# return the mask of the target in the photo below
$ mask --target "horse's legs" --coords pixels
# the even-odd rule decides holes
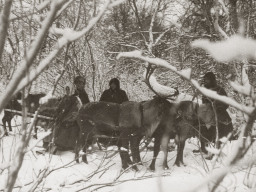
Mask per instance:
[[[33,137],[36,139],[38,139],[37,134],[38,130],[37,126],[38,122],[38,120],[37,118],[34,126],[34,129],[35,133]]]
[[[131,136],[130,144],[131,148],[131,150],[134,164],[135,163],[140,163],[141,161],[140,155],[139,148],[140,141],[142,137],[138,135],[134,135],[136,136]]]
[[[6,136],[8,136],[8,133],[6,124],[8,124],[9,131],[12,131],[11,122],[12,119],[14,115],[13,116],[10,112],[6,112],[5,110],[4,115],[4,116],[2,120],[5,133]]]
[[[80,132],[75,148],[75,159],[78,164],[79,162],[79,154],[82,148],[83,148],[83,151],[85,154],[83,154],[82,159],[85,163],[88,163],[86,153],[85,142],[85,136],[84,134]]]
[[[122,163],[122,167],[123,169],[127,169],[128,167],[128,163],[130,158],[128,153],[129,145],[129,129],[125,128],[124,127],[120,135],[121,147],[119,150],[120,151],[120,155]],[[137,169],[136,165],[135,167],[134,165],[134,169]]]
[[[12,117],[10,117],[10,119],[9,117],[7,121],[8,123],[9,131],[12,132],[12,128],[11,123]]]
[[[168,145],[170,137],[171,136],[167,133],[164,133],[162,137],[161,146],[164,153],[164,157],[163,166],[164,169],[169,169],[167,162],[168,152]]]
[[[153,170],[154,172],[155,168],[155,165],[156,159],[158,155],[160,150],[160,146],[161,136],[159,135],[155,137],[154,146],[153,158],[151,163],[149,167],[151,169],[149,170]]]
[[[206,154],[208,153],[206,149],[206,143],[202,138],[200,142],[201,142],[201,151]]]
[[[177,139],[176,137],[178,147],[177,150],[177,156],[175,161],[175,165],[180,166],[181,164],[184,165],[183,158],[183,153],[185,145],[186,137],[182,136],[178,135],[180,136],[177,135]]]
[[[7,128],[6,127],[7,120],[6,117],[7,119],[6,115],[7,117],[6,112],[4,112],[4,117],[2,119],[3,126],[5,133],[6,136],[8,136]]]
[[[8,125],[10,133],[12,130],[11,121],[14,116],[12,113],[8,112],[7,116],[7,120],[6,118]]]
[[[202,152],[206,154],[207,154],[206,145],[206,141],[203,137],[202,139],[203,136],[201,135],[199,136],[200,144],[201,145],[199,149],[195,150],[193,150],[193,153],[198,153]]]
[[[120,153],[120,155],[122,162],[124,161],[131,165],[133,164],[133,163],[128,152],[128,149],[127,151],[123,150],[122,151],[122,157]],[[122,142],[123,141],[119,140],[117,145],[120,152],[121,152]]]

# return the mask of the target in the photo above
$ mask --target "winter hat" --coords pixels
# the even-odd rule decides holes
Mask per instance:
[[[216,77],[214,73],[212,72],[209,72],[205,73],[204,77],[204,81],[205,79],[209,79],[211,83],[210,82],[210,86],[212,86],[216,85]]]
[[[109,83],[109,87],[113,82],[117,87],[117,89],[120,89],[120,81],[116,78],[112,78]]]
[[[81,76],[76,76],[74,79],[74,84],[76,84],[80,81],[81,81],[85,82],[85,78]]]

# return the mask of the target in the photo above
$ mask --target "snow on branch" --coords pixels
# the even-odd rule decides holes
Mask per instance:
[[[91,19],[86,27],[80,31],[77,32],[72,29],[68,28],[69,29],[59,29],[55,28],[52,30],[57,30],[58,33],[63,36],[58,40],[57,48],[54,50],[40,62],[36,69],[31,70],[31,72],[19,82],[18,87],[16,91],[17,92],[26,86],[38,77],[41,73],[53,60],[68,43],[75,41],[82,37],[90,31],[102,17],[107,9],[118,3],[122,3],[123,1],[124,0],[120,0],[112,2],[108,0],[103,7],[96,17],[95,17]]]
[[[221,62],[228,62],[234,60],[242,61],[244,59],[256,59],[256,41],[250,38],[245,38],[241,36],[237,35],[234,35],[229,38],[228,39],[217,42],[209,42],[211,41],[205,39],[195,40],[191,45],[192,47],[199,48],[203,49],[209,53],[216,61]]]
[[[57,12],[67,0],[61,0],[57,1],[52,1],[51,8],[47,16],[42,25],[42,27],[38,32],[34,42],[31,44],[31,48],[27,51],[26,57],[22,60],[20,67],[16,70],[11,80],[6,88],[5,92],[1,95],[0,100],[0,112],[1,112],[10,99],[12,95],[16,92],[18,92],[17,88],[23,78],[24,78],[28,68],[32,65],[38,53],[39,52],[45,38],[48,33],[49,29],[53,22],[55,18]]]
[[[140,59],[149,63],[159,66],[167,68],[174,72],[187,81],[191,83],[199,92],[208,97],[212,99],[214,99],[220,101],[233,107],[248,114],[251,114],[253,111],[253,107],[250,107],[244,106],[240,104],[231,98],[217,94],[217,92],[201,87],[197,81],[193,79],[191,79],[190,73],[189,73],[182,71],[178,71],[176,67],[173,66],[166,61],[162,59],[158,58],[151,58],[143,56],[141,51],[134,51],[130,52],[125,52],[121,53],[117,56],[117,60],[118,59],[122,57],[131,58],[135,58]]]
[[[236,91],[245,95],[249,96],[251,95],[251,91],[252,89],[251,85],[245,86],[242,85],[237,82],[231,81],[229,83],[232,88]]]

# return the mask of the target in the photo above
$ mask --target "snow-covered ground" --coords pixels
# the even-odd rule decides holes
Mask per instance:
[[[15,186],[16,191],[28,191],[38,179],[38,174],[40,177],[48,166],[50,170],[61,168],[49,173],[39,186],[36,191],[61,191],[65,192],[76,191],[91,191],[95,190],[102,191],[130,192],[134,191],[143,192],[171,192],[190,191],[206,179],[210,172],[219,170],[223,168],[225,159],[216,163],[215,168],[213,168],[214,161],[204,160],[200,154],[193,154],[192,150],[196,148],[197,139],[191,139],[187,141],[184,153],[184,157],[185,167],[181,167],[173,166],[176,156],[176,150],[169,153],[169,170],[162,170],[161,165],[164,153],[160,152],[156,164],[156,171],[154,172],[148,170],[149,165],[153,155],[153,151],[142,151],[141,156],[143,161],[143,165],[139,165],[139,172],[129,170],[123,173],[121,170],[121,162],[118,154],[111,158],[105,160],[106,153],[98,151],[88,155],[89,164],[72,162],[75,154],[71,151],[60,151],[55,155],[51,155],[47,153],[43,154],[36,153],[36,151],[41,149],[42,142],[39,142],[37,146],[31,151],[26,154]],[[227,176],[218,191],[226,191],[224,190],[241,192],[249,190],[244,184],[248,181],[245,176],[246,170],[239,170]],[[14,149],[19,140],[18,128],[14,128],[12,135],[5,137],[1,140],[1,144],[0,159],[1,163],[8,163],[14,156]],[[0,173],[0,190],[3,190],[7,179],[8,171],[6,170]],[[224,151],[227,154],[231,153],[236,143],[236,142],[229,143]],[[29,146],[32,146],[38,141],[32,138]],[[197,191],[207,191],[207,186],[204,186]],[[17,117],[16,122],[20,121]],[[43,134],[42,131],[39,136]],[[110,151],[107,153],[114,153]]]

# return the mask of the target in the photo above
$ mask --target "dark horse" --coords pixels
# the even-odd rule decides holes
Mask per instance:
[[[176,112],[176,104],[170,102],[163,98],[157,97],[151,100],[139,103],[140,102],[126,102],[122,104],[109,103],[105,102],[99,102],[89,103],[85,105],[77,112],[77,105],[73,103],[79,98],[72,96],[67,101],[59,105],[59,119],[65,119],[65,121],[69,120],[71,122],[75,119],[76,121],[72,125],[76,123],[79,130],[79,135],[75,151],[75,156],[77,160],[81,149],[86,153],[88,146],[94,143],[96,138],[98,138],[98,142],[103,142],[104,144],[107,140],[115,138],[113,143],[114,143],[118,146],[122,162],[122,166],[125,170],[131,162],[128,152],[130,142],[133,161],[133,163],[140,163],[139,146],[140,141],[143,136],[147,138],[152,137],[155,132],[158,128],[161,129],[161,142],[165,155],[163,164],[164,168],[167,168],[167,148],[170,134],[173,130],[173,125]],[[61,126],[56,126],[55,138],[57,138],[60,132]],[[88,163],[85,153],[82,158],[84,162]],[[136,169],[136,165],[132,167]]]
[[[78,139],[79,132],[79,128],[76,119],[79,110],[82,106],[82,103],[78,96],[64,96],[60,101],[57,106],[58,106],[55,112],[55,119],[52,129],[53,127],[53,134],[44,141],[50,143],[53,136],[53,142],[56,148],[55,152],[57,149],[63,150],[70,150],[75,149],[76,143]]]
[[[18,102],[18,100],[21,100],[21,94],[20,92],[15,96],[14,96],[5,108],[4,113],[3,119],[2,120],[5,133],[6,136],[8,136],[6,125],[8,122],[9,131],[12,131],[11,121],[13,117],[17,114],[17,115],[21,115],[22,106],[21,103]],[[24,101],[25,101],[29,113],[35,113],[39,106],[39,99],[45,96],[45,94],[28,94]],[[10,110],[15,110],[14,112],[8,111]],[[19,111],[20,113],[15,112],[15,111]]]
[[[211,108],[207,104],[203,104],[199,105],[197,103],[190,101],[181,101],[177,108],[177,115],[175,120],[176,134],[176,143],[178,144],[177,153],[177,157],[175,163],[178,167],[183,164],[183,153],[186,139],[194,136],[198,137],[201,143],[201,151],[207,153],[205,146],[207,142],[214,142],[216,138],[216,125],[210,125],[210,121],[211,122],[216,120],[212,114]],[[219,122],[218,125],[219,139],[233,132],[232,124],[227,125]],[[155,141],[154,150],[154,157],[150,166],[153,171],[155,168],[155,159],[159,152],[160,146],[159,139]],[[232,136],[231,139],[235,139]],[[208,129],[207,125],[209,124]]]

